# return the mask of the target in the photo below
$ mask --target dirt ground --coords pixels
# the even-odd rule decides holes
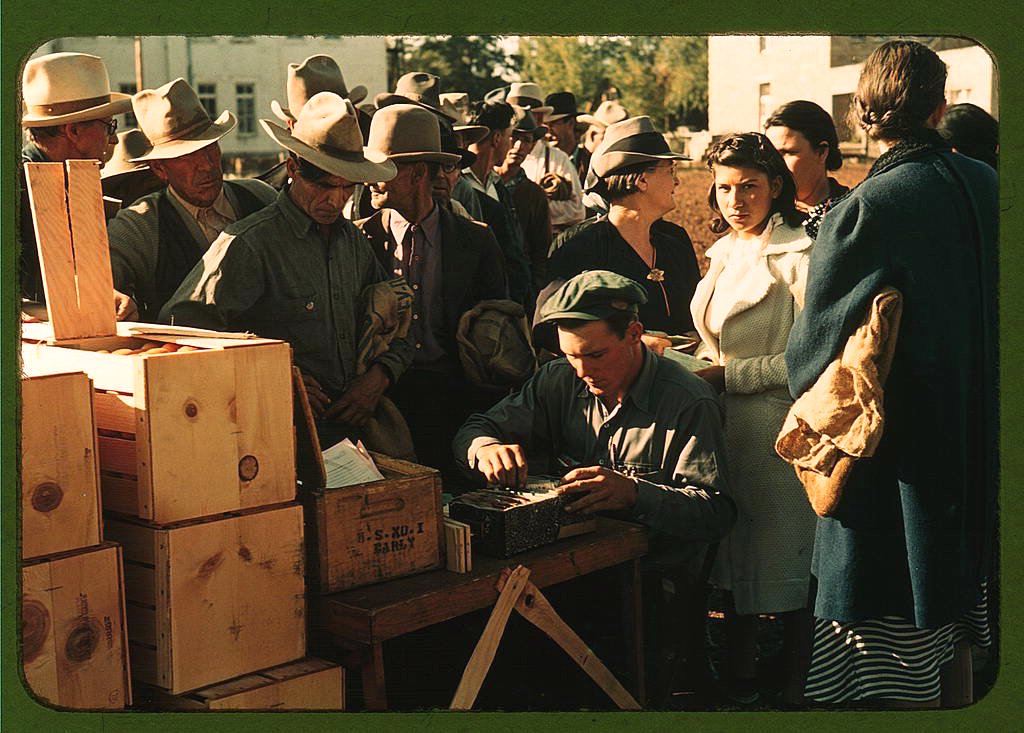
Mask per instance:
[[[702,273],[706,272],[708,263],[704,253],[716,240],[718,236],[711,232],[708,225],[710,221],[710,210],[707,203],[707,195],[712,179],[711,173],[704,167],[695,166],[687,169],[682,169],[679,175],[680,184],[675,191],[676,209],[664,218],[684,227],[690,236],[696,252]],[[870,169],[870,164],[847,160],[841,169],[832,175],[842,184],[851,187],[862,180]]]

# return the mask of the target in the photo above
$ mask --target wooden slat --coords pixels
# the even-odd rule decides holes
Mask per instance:
[[[113,289],[110,260],[100,182],[99,166],[95,160],[68,160],[67,165],[67,197],[74,253],[78,301],[78,311],[73,323],[63,324],[51,315],[55,337],[59,339],[69,335],[76,337],[102,336],[115,333],[115,318],[112,293]]]
[[[66,199],[66,173],[63,163],[24,163],[28,194],[36,237],[49,317],[55,338],[75,337],[74,329],[63,333],[57,325],[68,326],[78,314],[78,302],[75,274],[73,246]],[[22,246],[32,246],[31,242]]]
[[[22,558],[30,558],[96,545],[101,541],[99,489],[97,479],[95,436],[92,414],[92,387],[89,378],[80,372],[22,379],[21,505],[22,509]]]
[[[108,515],[105,522],[105,538],[117,542],[122,545],[126,561],[146,564],[152,567],[156,561],[157,553],[156,544],[159,538],[153,528],[137,522],[126,521],[122,518],[113,517]]]
[[[109,474],[101,471],[100,479],[102,498],[102,505],[104,510],[118,512],[124,514],[137,515],[139,510],[138,482],[136,478]]]
[[[53,704],[76,709],[116,709],[124,707],[130,695],[126,685],[126,657],[123,643],[124,627],[119,565],[120,551],[114,544],[93,550],[71,554],[23,568],[23,634],[25,674],[33,691]],[[33,640],[41,637],[43,644],[35,644]],[[41,623],[44,631],[38,635]]]
[[[157,684],[157,651],[151,647],[129,641],[129,655],[132,673],[134,678],[153,685]]]
[[[135,393],[135,364],[140,360],[139,356],[94,353],[85,349],[65,348],[39,343],[22,342],[22,357],[27,373],[45,373],[83,371],[93,380],[95,390],[107,390],[126,393]]]
[[[137,472],[136,441],[104,436],[99,436],[97,439],[99,450],[100,467],[102,471],[114,472],[126,475],[135,476]]]
[[[134,405],[134,399],[132,395],[112,392],[97,391],[94,396],[94,407],[97,429],[115,431],[121,433],[134,435],[137,429],[136,422],[136,413]]]
[[[169,654],[170,679],[162,686],[174,693],[194,689],[250,671],[284,663],[305,654],[305,606],[301,507],[295,504],[264,511],[255,511],[218,520],[179,526],[166,532],[167,542],[163,557],[157,564],[157,587],[164,587],[160,572],[166,566],[167,603],[156,602],[159,625],[162,608],[167,608],[168,620],[166,649],[158,644],[158,652]]]
[[[154,646],[158,634],[155,613],[154,609],[129,602],[126,605],[126,621],[128,637],[130,641]]]
[[[128,561],[124,565],[125,581],[125,593],[126,601],[152,605],[156,596],[155,570],[152,566]]]

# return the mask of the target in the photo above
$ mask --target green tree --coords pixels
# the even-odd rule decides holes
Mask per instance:
[[[609,56],[615,52],[614,46],[603,37],[524,36],[519,39],[519,68],[521,80],[537,83],[546,94],[561,91],[570,91],[576,96],[578,104],[585,110],[590,102],[600,103],[601,95],[611,85],[607,75]]]
[[[509,55],[501,45],[499,36],[409,36],[391,40],[390,56],[393,66],[389,75],[393,89],[394,82],[400,75],[413,71],[425,71],[438,75],[442,80],[442,91],[467,91],[472,99],[479,99],[488,91],[505,83],[501,77],[515,71],[515,59]]]

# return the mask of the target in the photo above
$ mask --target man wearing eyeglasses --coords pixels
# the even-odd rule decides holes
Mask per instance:
[[[149,145],[143,154],[133,157],[131,162],[148,164],[154,174],[166,183],[167,187],[143,197],[121,211],[109,222],[107,230],[115,288],[131,295],[138,304],[142,321],[156,321],[161,309],[217,237],[230,224],[264,208],[274,200],[277,192],[264,182],[253,179],[223,180],[219,140],[233,130],[237,120],[227,109],[213,121],[186,80],[179,78],[158,88],[142,90],[132,97],[133,112]]]
[[[460,164],[461,154],[442,151],[440,125],[437,116],[420,104],[392,104],[379,108],[372,118],[367,147],[385,154],[398,168],[395,178],[370,184],[373,206],[379,210],[370,217],[356,222],[370,241],[381,263],[388,271],[405,277],[413,289],[411,336],[415,344],[412,366],[389,392],[409,425],[419,462],[439,469],[446,478],[456,475],[449,444],[456,429],[478,403],[461,371],[456,335],[460,317],[482,300],[507,298],[502,255],[490,230],[481,224],[454,214],[434,200],[432,189],[440,167]]]
[[[27,130],[29,140],[22,149],[22,162],[62,162],[74,159],[95,159],[102,163],[109,159],[116,141],[117,120],[113,116],[131,109],[128,95],[111,92],[106,67],[99,57],[78,53],[56,53],[29,60],[24,70],[22,90],[23,104],[22,126]],[[20,281],[24,312],[35,317],[45,317],[45,296],[32,217],[22,170],[21,179],[21,264]],[[114,291],[115,313],[120,320],[136,316],[135,304],[127,296]]]

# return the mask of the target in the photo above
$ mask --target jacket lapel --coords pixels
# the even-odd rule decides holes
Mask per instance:
[[[472,289],[471,277],[477,266],[478,254],[474,249],[466,245],[456,228],[455,216],[443,207],[439,207],[442,262],[442,294],[447,324],[456,324],[461,314],[459,310],[467,295],[466,291]]]

